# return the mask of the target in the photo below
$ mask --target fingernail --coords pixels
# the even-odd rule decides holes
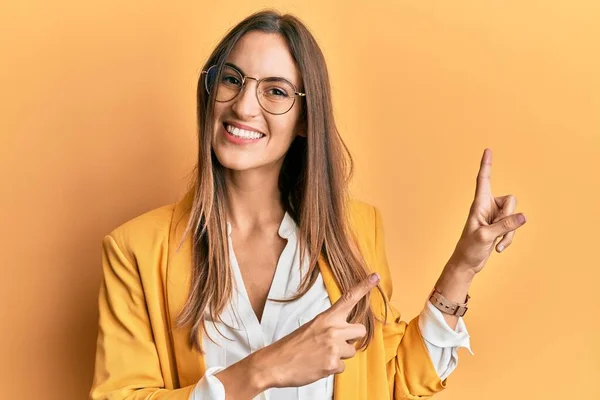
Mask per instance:
[[[499,247],[498,245],[498,251],[501,252],[504,250],[504,245],[500,245]]]
[[[369,280],[374,283],[379,281],[380,278],[378,274],[377,273],[373,273],[369,276]]]
[[[521,224],[526,222],[526,218],[523,214],[519,214],[517,218],[519,223],[521,223]]]

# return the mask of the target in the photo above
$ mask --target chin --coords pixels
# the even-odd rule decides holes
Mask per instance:
[[[239,171],[247,170],[256,168],[262,166],[255,160],[249,159],[248,155],[235,154],[236,152],[218,148],[213,150],[217,159],[221,165],[225,168],[232,170]]]

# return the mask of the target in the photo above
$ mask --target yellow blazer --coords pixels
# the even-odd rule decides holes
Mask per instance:
[[[194,195],[190,191],[181,201],[148,212],[120,226],[104,238],[102,259],[103,279],[99,296],[99,329],[94,377],[90,395],[90,399],[171,400],[188,400],[192,391],[205,372],[205,365],[202,354],[188,345],[189,329],[175,329],[175,319],[181,310],[188,295],[191,272],[191,239],[187,239],[178,253],[176,248],[182,236]],[[390,305],[387,326],[376,322],[373,340],[366,350],[345,361],[345,371],[334,376],[334,399],[339,400],[425,399],[446,388],[446,379],[442,382],[436,372],[419,331],[417,316],[408,323],[400,320],[400,314]],[[381,216],[376,207],[354,200],[350,204],[350,223],[356,234],[361,252],[370,268],[381,275],[380,284],[388,299],[392,296],[392,283],[385,253]],[[332,304],[342,296],[326,261],[321,258],[318,265]],[[375,290],[372,297],[373,310],[381,316],[384,312],[383,303]]]

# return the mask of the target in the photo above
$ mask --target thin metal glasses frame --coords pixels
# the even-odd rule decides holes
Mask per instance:
[[[214,101],[221,102],[228,102],[236,98],[244,89],[246,85],[246,80],[249,79],[255,80],[257,82],[255,90],[255,94],[258,102],[262,109],[268,113],[274,115],[281,115],[286,113],[293,108],[296,100],[296,96],[302,97],[306,97],[306,93],[300,92],[297,89],[295,85],[286,79],[281,77],[264,77],[259,79],[257,78],[244,75],[236,68],[231,65],[226,64],[227,67],[232,69],[239,74],[242,79],[242,84],[240,89],[238,93],[230,99],[225,101],[220,101],[216,99]],[[258,90],[261,82],[268,79],[275,79],[282,80],[289,84],[294,90],[294,100],[286,111],[279,113],[275,113],[268,110],[264,107],[260,100]],[[206,70],[201,71],[201,74],[205,74],[204,83],[205,88],[206,92],[210,95],[210,90],[208,80],[209,74],[213,69],[217,68],[217,65],[213,65]]]

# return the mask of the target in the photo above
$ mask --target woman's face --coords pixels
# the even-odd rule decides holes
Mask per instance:
[[[273,115],[264,110],[259,103],[256,94],[257,80],[246,79],[245,87],[236,97],[227,102],[215,102],[214,117],[214,134],[212,146],[218,160],[226,168],[238,171],[273,167],[280,168],[286,153],[297,134],[305,134],[299,132],[299,119],[302,107],[297,97],[292,108],[285,114]],[[302,83],[300,74],[284,40],[280,35],[254,31],[244,35],[233,48],[226,62],[236,67],[243,75],[259,79],[266,77],[283,77],[294,85],[302,93]],[[232,129],[235,127],[243,130]]]

